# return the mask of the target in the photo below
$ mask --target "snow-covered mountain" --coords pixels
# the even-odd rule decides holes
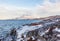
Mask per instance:
[[[58,16],[59,17],[55,16],[54,15],[54,19],[53,16],[51,19],[50,17],[42,19],[36,19],[38,20],[34,19],[37,21],[31,20],[30,21],[24,20],[24,22],[20,21],[20,20],[16,22],[15,20],[11,21],[13,20],[8,21],[10,20],[5,21],[7,20],[3,21],[3,24],[1,20],[0,25],[0,41],[60,41],[60,17]],[[40,20],[40,21],[39,22],[39,20]],[[5,23],[4,24],[4,22],[5,22]],[[12,23],[11,24],[11,22],[12,22]],[[19,23],[20,22],[22,23]],[[26,24],[26,22],[27,22],[27,23]],[[7,24],[7,25],[6,26],[6,24]],[[22,25],[21,26],[21,24],[22,24]],[[4,27],[5,27],[5,28],[4,29]]]
[[[22,36],[26,36],[23,38],[28,38],[26,39],[30,38],[30,41],[60,41],[60,20],[58,19],[54,20],[50,20],[52,21],[46,20],[48,21],[42,20],[45,22],[40,24],[41,23],[36,24],[38,23],[33,24],[35,23],[29,24],[24,25],[27,26],[27,30],[24,26],[25,29],[20,32],[26,32],[22,34],[24,35]],[[29,27],[29,28],[28,29],[28,27]],[[32,27],[32,28],[31,29],[31,27]],[[20,34],[19,33],[19,35],[20,35]],[[32,38],[32,39],[31,40],[31,38]],[[24,39],[24,41],[25,41],[25,40]],[[28,41],[29,41],[29,40],[28,39]]]

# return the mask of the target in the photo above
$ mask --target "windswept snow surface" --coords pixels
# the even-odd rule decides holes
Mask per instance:
[[[23,40],[22,39],[21,37],[24,33],[24,37],[26,37],[26,33],[33,30],[38,29],[42,27],[42,25],[39,25],[35,26],[23,26],[21,30],[19,28],[17,31],[18,36],[16,37],[18,38],[17,41]]]
[[[18,34],[18,37],[16,38],[20,38],[16,41],[20,41],[22,34],[23,36],[23,33],[26,38],[25,34],[30,31],[32,31],[36,29],[43,28],[43,27],[49,25],[54,24],[59,21],[52,22],[54,21],[43,24],[45,25],[39,24],[41,25],[31,26],[27,26],[29,25],[24,26],[23,25],[21,30],[17,30]],[[47,30],[43,32],[42,30],[41,35],[42,36],[49,31],[49,29]],[[56,31],[59,31],[57,28]]]
[[[12,28],[16,28],[17,34],[17,39],[16,40],[18,41],[23,40],[21,37],[23,34],[25,38],[27,33],[27,32],[37,29],[39,29],[47,26],[48,25],[54,24],[60,20],[57,20],[49,22],[45,22],[44,24],[40,24],[35,26],[27,26],[29,25],[22,26],[21,24],[27,24],[31,23],[42,22],[38,20],[33,21],[35,20],[30,21],[24,20],[23,22],[21,21],[8,21],[4,20],[6,21],[0,21],[0,39],[6,36],[7,33],[10,33],[10,31]],[[11,41],[12,40],[11,36],[9,36],[3,41]],[[48,30],[44,31],[46,30],[41,30],[42,32],[41,31],[41,36],[45,34],[47,31],[48,33]],[[57,28],[54,30],[60,32],[60,29]],[[4,22],[5,22],[5,23],[4,24]],[[26,23],[26,22],[27,22],[28,23]]]
[[[42,21],[43,20],[0,20],[0,39],[5,38],[8,33],[10,33],[11,29],[15,28],[17,29],[17,32],[19,32],[21,34],[25,32],[25,30],[26,32],[28,28],[29,30],[29,26],[21,26],[24,24],[29,24]],[[8,41],[10,39],[11,39],[10,35],[8,38],[7,36],[7,40],[6,39],[3,41]],[[16,28],[21,28],[19,29]],[[32,30],[32,27],[31,28]],[[24,31],[23,32],[23,30],[24,30]],[[22,31],[22,32],[21,33],[21,31]]]
[[[21,37],[21,35],[30,31],[41,28],[43,25],[38,25],[36,26],[23,26],[21,30],[19,30],[21,29],[17,30],[18,34],[18,37]]]
[[[54,30],[60,32],[60,29],[58,28],[57,28]]]

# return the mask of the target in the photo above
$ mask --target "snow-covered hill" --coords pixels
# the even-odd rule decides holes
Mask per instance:
[[[0,41],[60,41],[60,18],[54,18],[53,20],[52,18],[45,19],[37,22],[32,22],[28,24],[24,24],[19,26],[15,23],[15,25],[13,26],[13,27],[10,27],[10,28],[5,28],[5,30],[0,27]],[[9,23],[8,21],[7,23]],[[9,24],[7,24],[8,26]],[[16,26],[15,28],[14,26]],[[27,21],[26,21],[27,22]],[[14,23],[13,23],[14,24]],[[3,25],[3,24],[2,25]],[[6,25],[5,25],[6,26]],[[11,25],[10,25],[11,26]],[[17,26],[16,26],[17,25]]]
[[[40,24],[35,26],[34,25],[31,25],[31,24],[27,26],[25,26],[23,27],[24,29],[23,28],[21,32],[20,31],[18,33],[20,33],[20,34],[18,34],[18,37],[19,38],[18,41],[21,39],[21,37],[19,37],[19,36],[23,36],[23,38],[22,38],[25,41],[27,40],[29,41],[29,39],[28,38],[30,38],[30,41],[60,41],[60,20],[57,21],[57,20],[49,22],[43,24]],[[31,25],[31,26],[30,25]],[[22,33],[21,33],[22,32]],[[31,38],[32,38],[32,39]]]

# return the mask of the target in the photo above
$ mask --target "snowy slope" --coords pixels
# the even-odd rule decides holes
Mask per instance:
[[[39,24],[36,25],[31,25],[31,26],[29,26],[30,24],[29,25],[25,25],[23,26],[21,25],[18,27],[18,24],[15,23],[15,25],[13,25],[13,29],[12,26],[10,27],[9,26],[5,26],[10,28],[4,28],[3,30],[2,28],[0,29],[0,41],[21,41],[22,39],[23,41],[28,41],[29,39],[32,41],[32,40],[35,40],[35,41],[46,41],[46,40],[49,41],[49,39],[52,41],[56,40],[56,41],[58,41],[60,37],[59,36],[60,36],[60,20],[59,19],[55,19],[56,20],[52,19],[51,21],[50,20],[43,20],[44,23],[41,24],[39,22],[42,22],[42,21],[37,22],[37,23],[39,23]],[[16,24],[17,26],[15,27]],[[32,40],[30,38],[32,38]],[[33,22],[36,23],[36,22]],[[3,25],[3,24],[0,24]],[[56,34],[56,37],[55,37]],[[50,30],[50,29],[52,29]],[[51,33],[51,32],[53,32]],[[49,37],[51,37],[49,38]],[[7,22],[8,23],[8,22]],[[14,24],[14,23],[13,24]],[[8,24],[7,24],[8,25]],[[5,29],[5,30],[4,29]],[[36,40],[37,39],[37,40]]]
[[[33,30],[36,34],[36,30],[38,32],[37,35],[40,34],[40,36],[46,35],[44,34],[48,32],[49,32],[49,28],[53,25],[53,26],[58,25],[59,21],[58,19],[58,21],[56,20],[51,22],[50,22],[43,24],[45,25],[40,24],[35,26],[30,26],[26,25],[28,26],[22,26],[24,27],[20,30],[17,30],[18,34],[18,36],[16,37],[20,38],[16,41],[20,41],[18,40],[21,39],[22,34],[24,37],[28,36],[28,32],[30,35],[33,33]],[[55,31],[59,32],[60,30],[60,29],[57,28],[53,30],[55,30]],[[57,36],[58,36],[58,35],[57,34]]]

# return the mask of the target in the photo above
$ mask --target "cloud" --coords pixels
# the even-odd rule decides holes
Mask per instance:
[[[27,14],[21,18],[25,18],[23,17],[27,18],[31,18],[29,17],[34,18],[46,17],[56,15],[60,15],[60,0],[52,0],[55,2],[53,2],[50,0],[46,0],[41,4],[43,5],[38,4],[33,8],[32,13],[28,16]],[[28,12],[28,14],[29,14],[29,13]]]
[[[54,0],[57,2],[53,3],[49,1],[51,0],[45,0],[43,4],[42,2],[42,5],[37,5],[35,11],[36,9],[35,13],[38,15],[36,16],[41,15],[39,16],[44,17],[54,15],[60,15],[59,12],[60,14],[60,4],[59,0],[57,1],[58,0]]]
[[[22,15],[27,14],[31,12],[30,9],[21,7],[13,6],[3,5],[5,4],[1,5],[0,3],[0,19],[10,19],[22,16]]]
[[[45,17],[53,15],[60,15],[60,0],[52,0],[54,1],[48,0],[44,0],[44,1],[41,6],[41,4],[38,4],[32,8],[27,8],[14,6],[6,5],[2,4],[4,5],[0,4],[0,19],[9,19],[18,17],[21,18],[36,18]]]

